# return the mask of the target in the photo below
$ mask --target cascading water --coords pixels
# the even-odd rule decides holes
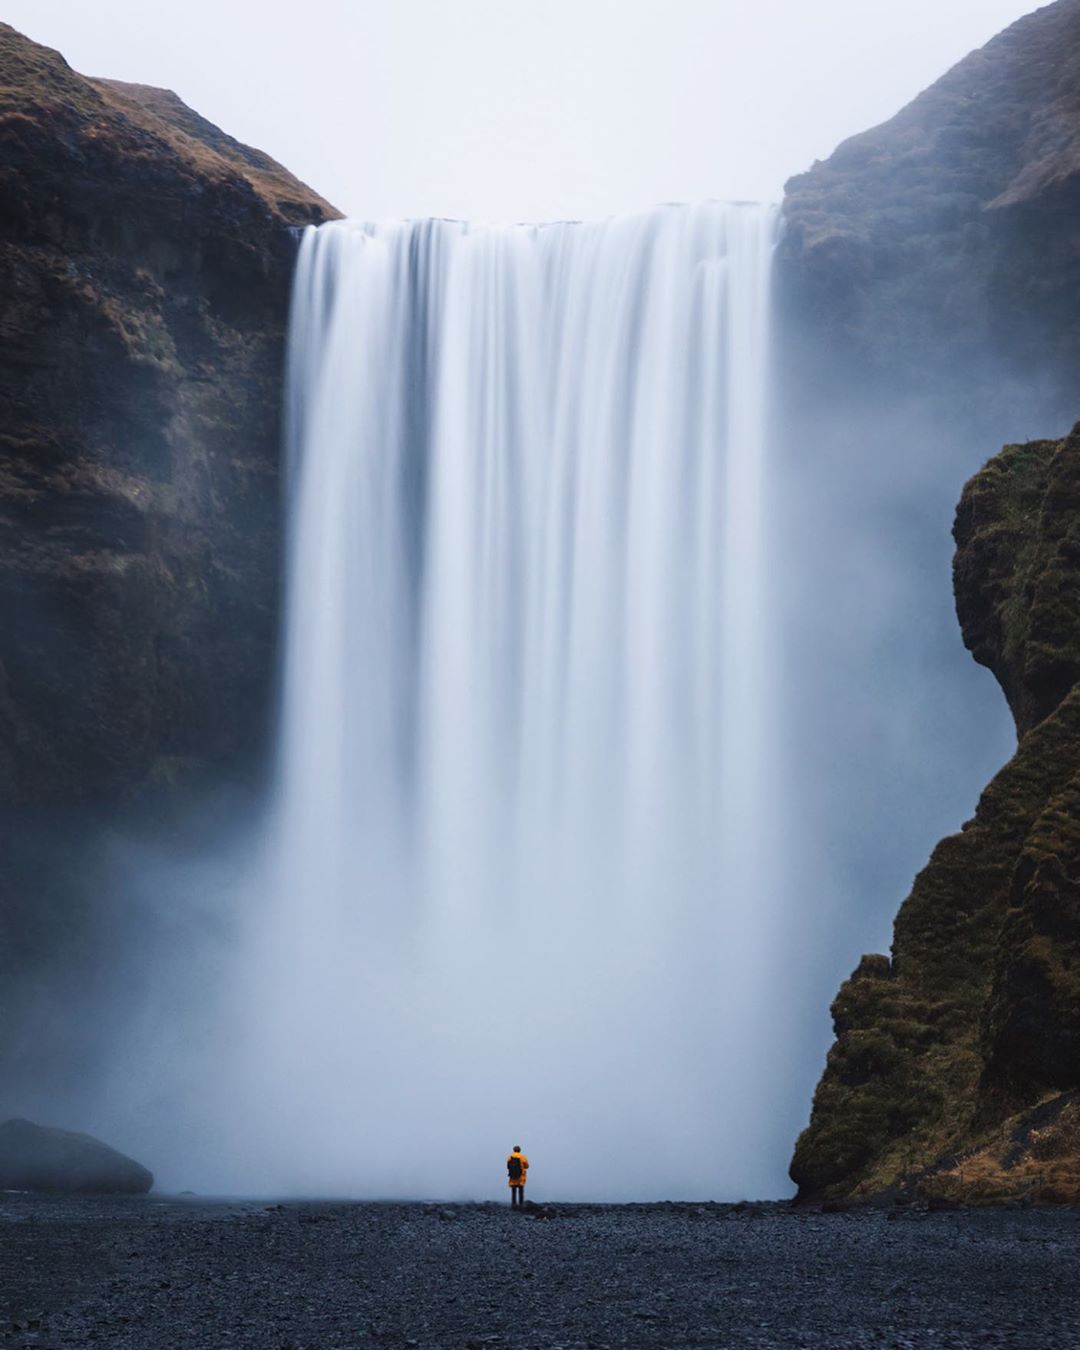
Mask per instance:
[[[272,877],[259,907],[244,1004],[258,1010],[245,1053],[248,1101],[260,1118],[242,1185],[374,1195],[498,1195],[502,1155],[517,1141],[534,1157],[533,1190],[549,1197],[612,1198],[779,1193],[787,1150],[762,1147],[774,1102],[767,1062],[784,1029],[770,1023],[775,883],[766,800],[774,773],[763,502],[770,268],[777,218],[773,208],[708,203],[597,223],[491,228],[440,220],[381,226],[336,222],[305,233],[299,258],[290,343],[289,528],[284,689]]]

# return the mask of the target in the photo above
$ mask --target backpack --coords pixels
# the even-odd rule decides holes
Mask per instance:
[[[523,1172],[523,1166],[520,1156],[514,1155],[508,1161],[508,1173],[511,1181],[516,1181],[521,1179]]]

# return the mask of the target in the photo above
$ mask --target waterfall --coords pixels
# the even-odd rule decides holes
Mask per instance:
[[[269,877],[259,903],[251,952],[250,1100],[260,1118],[259,1181],[299,1190],[390,1196],[501,1195],[501,1157],[517,1142],[531,1155],[536,1195],[601,1199],[779,1193],[789,1140],[766,1148],[772,1104],[769,1058],[782,1033],[773,1019],[776,806],[765,504],[770,264],[778,217],[772,208],[706,203],[605,221],[500,228],[437,220],[381,225],[334,221],[303,236],[290,332],[286,616],[280,746]]]

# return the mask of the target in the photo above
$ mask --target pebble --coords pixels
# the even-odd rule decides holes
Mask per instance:
[[[257,1350],[359,1350],[365,1346],[523,1350],[529,1347],[755,1350],[845,1350],[889,1346],[911,1350],[1080,1349],[1080,1212],[1004,1209],[955,1213],[807,1212],[781,1205],[542,1205],[533,1213],[559,1222],[525,1224],[505,1206],[231,1202],[2,1196],[0,1200],[0,1287],[6,1320],[0,1320],[1,1350],[99,1345],[110,1349]]]

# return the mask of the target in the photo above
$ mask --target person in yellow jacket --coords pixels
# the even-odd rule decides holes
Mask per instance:
[[[529,1163],[527,1157],[523,1154],[520,1146],[514,1146],[512,1153],[508,1155],[507,1162],[508,1184],[511,1191],[511,1207],[524,1205],[524,1191]]]

